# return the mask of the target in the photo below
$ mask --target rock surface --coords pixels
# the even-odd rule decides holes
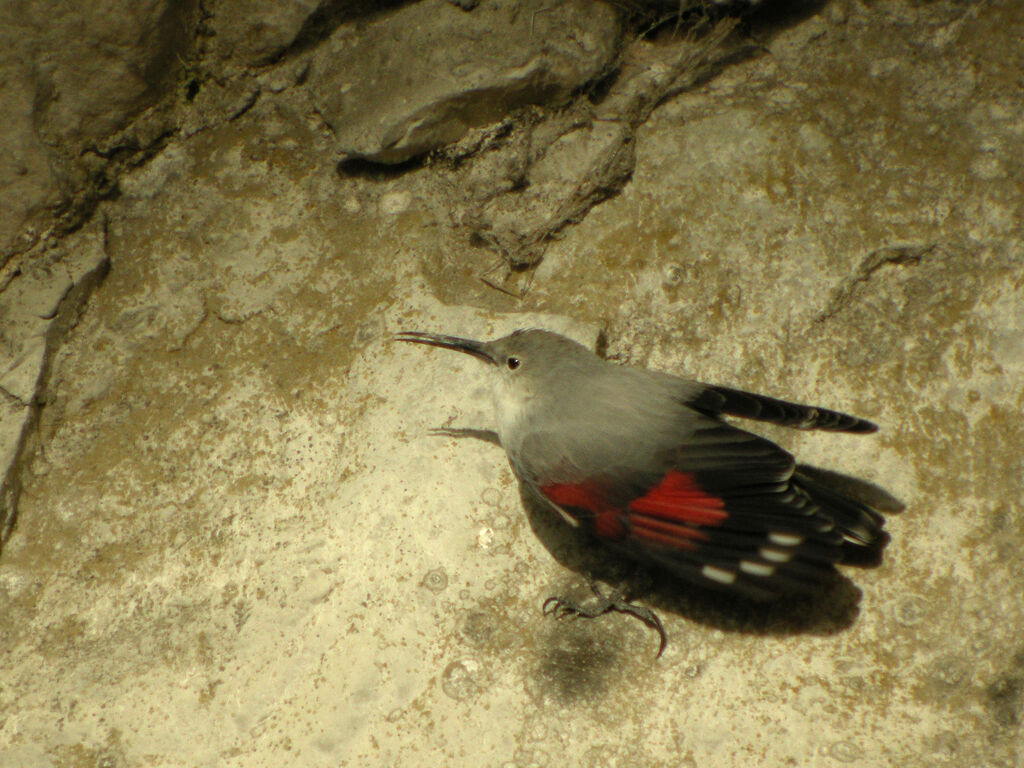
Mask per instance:
[[[237,70],[269,63],[285,54],[314,19],[317,12],[325,4],[320,0],[218,0],[207,6],[207,15],[204,20],[206,52],[215,65]]]
[[[1024,757],[1021,451],[1024,435],[1024,222],[1021,19],[1016,2],[833,2],[783,20],[757,16],[718,49],[718,65],[646,102],[625,80],[671,78],[663,57],[685,49],[670,28],[619,49],[615,77],[558,111],[546,105],[498,115],[420,165],[336,168],[338,140],[313,109],[312,62],[340,39],[412,11],[406,6],[319,22],[296,4],[267,39],[226,31],[231,5],[211,6],[220,43],[207,40],[186,84],[100,143],[174,127],[133,162],[101,167],[117,187],[84,227],[22,248],[0,274],[4,418],[42,402],[18,434],[11,474],[20,490],[17,522],[0,555],[0,751],[5,766],[142,765],[763,765],[1018,765]],[[491,337],[523,325],[544,325],[592,344],[602,331],[615,358],[851,411],[880,422],[880,434],[862,437],[766,431],[808,462],[874,481],[908,504],[888,521],[893,539],[880,569],[845,571],[857,586],[818,606],[792,605],[765,616],[744,614],[656,581],[644,598],[665,620],[671,646],[657,662],[652,634],[627,616],[560,624],[539,615],[545,596],[584,589],[577,553],[530,526],[501,448],[486,441],[430,435],[437,426],[489,429],[490,415],[475,360],[387,341],[400,328]],[[507,263],[468,241],[466,230],[527,227],[545,201],[564,200],[573,175],[625,135],[631,150],[613,192],[556,231],[536,267],[503,283]],[[594,115],[644,104],[624,134]],[[67,195],[36,172],[28,162],[23,183]],[[745,39],[759,42],[760,55],[729,56]],[[525,295],[518,301],[481,283],[480,276]],[[109,260],[109,275],[79,308]]]
[[[195,3],[164,0],[105,0],[82,5],[46,0],[24,0],[0,6],[0,100],[4,105],[4,120],[0,122],[0,268],[9,260],[12,252],[24,252],[48,227],[46,212],[64,213],[77,198],[93,199],[103,183],[94,177],[114,149],[106,143],[126,126],[128,120],[157,102],[172,86],[190,45]],[[71,223],[78,224],[81,218],[72,216]]]
[[[630,179],[635,165],[634,134],[660,102],[718,71],[729,60],[753,49],[729,40],[736,19],[724,19],[698,40],[682,39],[655,46],[638,39],[624,49],[617,78],[597,104],[586,98],[551,119],[526,122],[476,161],[461,162],[457,176],[483,176],[473,184],[452,184],[469,193],[455,204],[467,208],[460,220],[477,238],[491,246],[514,270],[534,266],[542,259],[548,245],[565,227],[578,222],[596,205],[618,193]],[[493,184],[496,165],[507,170],[498,177],[505,183]],[[464,161],[462,148],[455,147],[453,156]]]
[[[340,151],[347,156],[386,163],[399,163],[461,139],[469,129],[494,122],[516,107],[532,104],[558,104],[611,67],[619,35],[619,21],[610,5],[579,0],[547,5],[540,0],[512,3],[487,0],[468,13],[445,0],[423,0],[363,26],[341,26],[313,55],[308,85],[318,112],[336,135]]]
[[[29,449],[40,408],[47,396],[47,382],[50,365],[93,288],[105,277],[109,264],[104,251],[102,224],[98,220],[68,239],[46,241],[31,252],[24,269],[12,277],[1,293],[4,300],[0,307],[0,399],[3,405],[0,415],[0,548],[5,543],[15,522],[24,468],[20,459]]]

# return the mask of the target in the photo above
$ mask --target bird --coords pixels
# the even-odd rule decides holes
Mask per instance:
[[[882,514],[864,502],[828,485],[777,444],[728,421],[727,417],[800,429],[865,434],[878,431],[873,422],[827,408],[810,406],[604,359],[580,343],[550,331],[530,327],[488,342],[434,333],[402,331],[394,339],[458,351],[484,362],[493,400],[498,439],[527,498],[557,514],[567,526],[643,566],[664,571],[681,580],[760,602],[819,591],[836,576],[835,565],[877,563],[888,540]],[[662,622],[652,610],[624,600],[622,589],[607,597],[594,589],[600,600],[590,607],[556,596],[544,602],[544,613],[591,617],[613,610],[632,614],[660,632],[659,657],[668,642]]]

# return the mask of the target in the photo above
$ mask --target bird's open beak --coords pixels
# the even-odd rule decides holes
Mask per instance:
[[[410,331],[403,331],[394,336],[395,340],[429,345],[464,352],[492,364],[496,364],[495,360],[485,347],[484,343],[478,341],[451,336]]]

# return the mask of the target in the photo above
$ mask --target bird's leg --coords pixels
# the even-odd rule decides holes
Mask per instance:
[[[628,584],[619,587],[607,595],[601,592],[595,580],[587,576],[587,582],[596,599],[581,603],[563,597],[553,596],[546,599],[542,606],[543,613],[558,618],[571,617],[594,618],[615,611],[633,616],[658,632],[660,640],[659,648],[656,658],[660,657],[667,646],[667,634],[660,619],[653,610],[630,602],[627,597],[629,589]]]
[[[458,428],[447,426],[429,429],[427,433],[433,436],[450,437],[458,439],[465,438],[471,438],[480,440],[500,446],[500,441],[497,433],[492,430],[488,430],[469,428]]]

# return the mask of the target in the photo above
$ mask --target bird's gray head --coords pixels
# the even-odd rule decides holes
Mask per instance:
[[[567,376],[593,365],[602,365],[603,361],[584,346],[556,333],[537,329],[516,330],[504,337],[488,342],[483,342],[451,336],[418,332],[402,332],[394,336],[396,340],[430,345],[464,352],[488,363],[499,431],[503,444],[507,434],[517,426],[539,402],[563,393],[568,386]]]
[[[494,366],[502,377],[511,380],[536,377],[543,371],[558,370],[561,366],[583,364],[596,356],[585,347],[559,334],[538,329],[521,329],[493,341],[485,342],[445,335],[410,331],[401,332],[395,335],[396,340],[418,343],[460,351],[476,357]]]

